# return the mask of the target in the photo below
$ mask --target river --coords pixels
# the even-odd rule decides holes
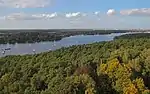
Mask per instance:
[[[74,45],[90,44],[91,43],[105,41],[109,41],[114,40],[112,39],[116,36],[124,35],[125,34],[129,34],[127,33],[112,33],[114,34],[100,35],[82,35],[72,36],[64,38],[63,39],[59,41],[47,42],[34,43],[30,44],[31,43],[17,44],[18,43],[14,44],[1,44],[0,47],[0,57],[8,55],[18,55],[31,54],[45,52],[50,50],[54,50],[58,49],[62,47],[68,47]],[[6,48],[10,48],[10,50],[5,50],[5,51],[2,49],[8,49]]]

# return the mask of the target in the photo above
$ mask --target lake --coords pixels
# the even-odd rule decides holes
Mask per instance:
[[[128,33],[111,33],[113,34],[101,35],[82,35],[72,36],[64,38],[63,39],[59,41],[48,42],[44,42],[29,44],[31,43],[17,44],[18,43],[14,44],[1,44],[0,47],[0,57],[8,55],[17,55],[32,54],[37,53],[44,52],[52,50],[54,50],[58,49],[62,47],[68,47],[74,45],[90,44],[91,43],[105,41],[109,41],[114,40],[112,39],[116,36],[118,36],[126,34],[130,34]],[[8,49],[10,48],[12,49],[8,50],[3,51],[3,49]]]

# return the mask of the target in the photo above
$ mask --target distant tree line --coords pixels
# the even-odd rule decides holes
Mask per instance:
[[[127,34],[119,36],[117,36],[113,39],[133,39],[138,38],[136,39],[143,38],[150,38],[150,33],[137,33],[135,34]]]

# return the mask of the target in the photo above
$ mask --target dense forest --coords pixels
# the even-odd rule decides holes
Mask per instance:
[[[117,36],[113,39],[134,39],[137,38],[135,39],[143,38],[147,38],[145,39],[149,38],[150,40],[150,33],[137,33],[133,34],[127,34],[119,36]]]
[[[99,35],[97,34],[101,35],[104,34],[119,33],[123,33],[130,32],[132,31],[124,30],[10,30],[6,31],[8,30],[3,30],[1,31],[0,32],[0,44],[4,44],[9,43],[9,44],[22,43],[32,43],[46,41],[57,41],[63,39],[61,38],[77,35]]]
[[[135,38],[130,39],[126,38],[122,39],[116,39],[112,41],[106,42],[95,43],[86,45],[81,45],[58,49],[58,50],[32,55],[16,56],[8,56],[0,58],[0,94],[150,94],[150,38]]]

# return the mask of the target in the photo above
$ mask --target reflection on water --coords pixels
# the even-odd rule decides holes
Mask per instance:
[[[30,54],[43,52],[47,51],[54,50],[58,49],[62,47],[68,47],[72,45],[76,45],[87,44],[95,42],[106,41],[114,40],[113,39],[115,36],[119,36],[124,34],[128,34],[126,33],[116,33],[116,34],[100,35],[84,35],[86,36],[80,35],[74,36],[63,38],[63,39],[59,41],[49,42],[43,42],[31,44],[29,43],[22,44],[18,44],[16,43],[15,45],[9,44],[4,44],[0,45],[0,56],[9,55],[17,55]],[[3,50],[7,48],[11,48],[9,51],[9,49],[7,50]]]

